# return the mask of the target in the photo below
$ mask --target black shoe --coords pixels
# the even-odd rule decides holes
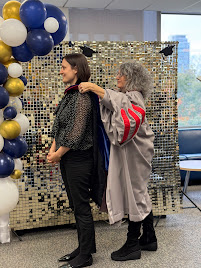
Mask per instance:
[[[158,247],[157,242],[157,241],[149,243],[144,243],[144,245],[141,241],[140,246],[141,250],[152,251],[156,251]]]
[[[149,215],[143,220],[143,233],[139,240],[139,242],[141,250],[154,251],[156,251],[158,246],[157,244],[157,240],[153,224],[153,215],[152,210]]]
[[[68,263],[61,266],[58,268],[79,268],[84,267],[91,266],[93,262],[93,259],[91,255],[89,258],[89,259],[82,263],[76,264],[75,265]]]
[[[143,234],[140,238],[139,241],[139,243],[141,250],[152,251],[156,251],[158,247],[157,240],[157,238],[156,238],[154,230],[149,231],[145,229],[144,231],[143,229]]]
[[[72,252],[73,253],[67,254],[58,259],[59,262],[68,261],[72,260],[74,258],[79,255],[80,251],[79,247]]]
[[[129,245],[127,241],[120,249],[116,251],[111,254],[111,259],[117,261],[122,261],[133,260],[140,259],[141,257],[141,250],[139,244],[140,243],[136,243],[136,245]]]

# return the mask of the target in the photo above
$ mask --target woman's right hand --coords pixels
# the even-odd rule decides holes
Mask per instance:
[[[46,158],[47,158],[47,161],[48,163],[53,165],[53,167],[56,163],[57,165],[57,162],[53,162],[49,160],[49,156],[53,153],[56,152],[51,148],[50,149]]]
[[[83,82],[79,84],[78,89],[79,87],[79,92],[82,93],[89,92],[87,91],[92,91],[95,85],[95,84],[88,82]]]
[[[105,93],[105,90],[97,85],[89,82],[83,82],[79,84],[78,89],[79,87],[79,91],[80,93],[84,93],[90,91],[91,91],[96,94],[101,98],[103,98]]]

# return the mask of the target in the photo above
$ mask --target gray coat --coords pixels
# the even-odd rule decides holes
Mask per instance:
[[[154,147],[153,143],[154,139],[154,135],[147,121],[145,113],[145,106],[143,97],[141,93],[136,91],[128,92],[124,93],[107,89],[103,98],[100,102],[101,118],[111,143],[106,195],[106,201],[110,223],[112,224],[119,221],[128,213],[130,221],[142,221],[150,212],[152,208],[151,201],[148,193],[147,186],[151,172],[151,163],[154,152]]]

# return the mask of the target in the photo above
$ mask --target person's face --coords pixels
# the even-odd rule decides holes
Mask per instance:
[[[72,68],[72,66],[64,59],[63,59],[61,68],[60,73],[63,77],[63,81],[65,84],[69,83],[71,85],[75,84],[77,80],[77,68]]]
[[[119,71],[116,77],[117,81],[117,87],[121,90],[123,90],[125,88],[126,84],[126,78],[124,75],[122,76]]]

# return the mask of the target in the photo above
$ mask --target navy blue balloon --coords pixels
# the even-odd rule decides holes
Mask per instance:
[[[52,37],[54,41],[54,45],[56,45],[60,43],[65,37],[67,33],[68,26],[67,21],[67,19],[64,13],[57,7],[53,5],[49,4],[44,4],[47,11],[47,18],[52,17],[54,17],[59,23],[59,28],[56,32],[51,34]]]
[[[26,87],[27,84],[27,80],[26,77],[22,76],[20,76],[19,79],[21,79]]]
[[[1,63],[0,64],[0,85],[5,83],[7,79],[8,75],[8,72],[6,67]]]
[[[1,152],[0,153],[0,178],[4,178],[10,176],[14,170],[15,165],[14,162],[13,158],[9,155],[5,153]]]
[[[23,99],[19,98],[22,104],[22,109],[24,107],[24,103]]]
[[[14,57],[17,61],[26,62],[31,60],[34,56],[33,54],[27,45],[25,41],[22,45],[16,47],[12,47],[12,53]]]
[[[7,90],[3,87],[0,86],[0,109],[4,108],[8,103],[9,101],[9,94]]]
[[[26,142],[23,138],[24,137],[19,136],[15,139],[9,140],[8,139],[4,139],[4,144],[3,151],[9,155],[14,158],[19,158],[23,156],[26,153],[28,146]]]
[[[54,42],[51,35],[46,31],[42,29],[35,29],[28,32],[27,39],[27,44],[31,50],[35,55],[42,56],[47,55],[52,49],[54,45]]]
[[[12,119],[16,117],[17,115],[17,109],[16,111],[15,107],[11,106],[9,106],[5,108],[3,114],[5,119]]]
[[[41,26],[44,22],[46,18],[47,14],[46,9],[44,5],[41,1],[37,0],[25,0],[20,7],[20,17],[23,23],[27,28],[36,29]]]

